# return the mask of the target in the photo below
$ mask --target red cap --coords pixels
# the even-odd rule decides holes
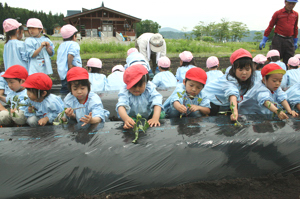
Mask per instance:
[[[188,78],[190,80],[196,81],[201,83],[205,85],[206,84],[207,76],[206,72],[202,69],[197,67],[196,67],[189,69],[186,73],[185,78]]]
[[[252,59],[252,56],[250,52],[242,48],[239,49],[233,52],[230,58],[230,61],[232,65],[236,60],[241,58],[244,57],[248,57]]]
[[[125,70],[123,78],[124,83],[127,85],[127,89],[129,89],[133,87],[136,83],[140,81],[142,77],[148,73],[147,69],[142,65],[141,64],[137,64],[129,67]]]
[[[27,72],[26,68],[20,65],[14,65],[10,67],[9,67],[2,76],[2,77],[7,78],[11,78],[24,79],[26,80],[28,76],[28,72]]]
[[[34,88],[40,90],[50,90],[52,87],[52,81],[49,76],[43,73],[35,73],[31,75],[26,79],[26,81],[21,86],[25,87],[26,88]]]
[[[67,73],[67,79],[68,83],[70,81],[81,80],[85,79],[89,79],[89,76],[87,70],[83,68],[79,67],[74,67],[70,69]]]
[[[263,78],[264,77],[267,75],[274,74],[283,74],[283,76],[286,72],[285,70],[281,68],[278,64],[274,63],[271,63],[266,65],[262,68],[261,73]]]

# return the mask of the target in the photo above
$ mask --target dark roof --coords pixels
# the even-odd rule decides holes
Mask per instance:
[[[67,13],[67,17],[73,15],[74,15],[82,12],[79,10],[68,10]]]
[[[63,20],[67,20],[73,18],[77,18],[83,15],[89,14],[100,10],[105,10],[113,13],[118,14],[125,17],[130,18],[137,21],[141,21],[141,19],[139,18],[134,17],[120,12],[118,11],[116,11],[106,7],[99,7],[94,9],[88,10],[85,9],[85,11],[73,14],[74,15],[69,15],[68,13],[67,17],[63,18]],[[69,14],[69,9],[68,12]]]

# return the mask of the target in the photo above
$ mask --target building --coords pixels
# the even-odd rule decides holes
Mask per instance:
[[[102,6],[94,9],[89,10],[82,7],[82,11],[70,10],[68,11],[68,15],[63,20],[68,24],[75,26],[80,32],[82,37],[116,37],[121,40],[123,35],[125,39],[132,40],[136,38],[136,34],[134,29],[135,25],[133,24],[140,22],[141,19],[119,12],[106,7],[102,2]]]

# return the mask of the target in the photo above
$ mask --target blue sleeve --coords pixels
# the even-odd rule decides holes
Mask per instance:
[[[35,50],[34,39],[33,41],[30,37],[26,39],[25,42],[26,49],[27,55],[30,59],[34,53],[36,49]]]
[[[131,108],[129,105],[129,92],[126,88],[126,86],[125,86],[122,88],[121,89],[118,95],[118,102],[116,106],[116,111],[118,114],[118,107],[121,106],[125,107],[125,108],[128,114],[130,112],[130,108]]]
[[[54,96],[49,99],[49,103],[50,102],[47,112],[48,113],[44,116],[49,118],[49,123],[52,123],[53,121],[58,115],[60,113],[64,110],[64,104],[62,100],[61,101],[60,97]]]
[[[282,90],[280,87],[277,89],[276,101],[279,103],[281,103],[285,100],[287,100],[287,94],[283,91]]]
[[[204,107],[211,108],[210,103],[210,101],[208,97],[204,96],[203,98],[202,96],[202,100],[200,104],[198,105]]]
[[[223,87],[224,94],[225,98],[229,101],[229,97],[233,95],[237,97],[238,101],[240,97],[239,92],[238,86],[234,83],[229,81],[225,81]]]
[[[257,101],[259,106],[264,107],[265,100],[266,101],[268,101],[273,102],[273,98],[271,97],[269,92],[265,91],[262,91],[258,93],[257,96]]]
[[[91,97],[88,107],[89,112],[92,112],[92,117],[100,117],[103,123],[104,121],[105,123],[105,117],[107,117],[108,119],[110,112],[106,110],[103,107],[103,106],[102,102],[100,98],[97,94],[92,94]]]
[[[0,73],[0,89],[3,89],[4,90],[6,85],[7,85],[6,81],[1,75],[2,75],[6,72],[1,72],[3,73]]]
[[[159,74],[155,75],[152,81],[152,83],[156,85],[158,88],[160,84],[160,80],[161,81],[159,77],[161,76],[157,75]]]
[[[18,50],[22,60],[27,62],[28,60],[28,56],[27,54],[25,42],[20,41],[19,43],[18,41]]]
[[[68,52],[67,54],[70,54],[74,56],[74,57],[79,54],[80,54],[80,47],[78,43],[74,42],[73,41],[68,50]]]
[[[295,84],[286,91],[287,97],[287,99],[291,107],[291,108],[295,108],[296,105],[300,103],[300,83],[297,83]]]
[[[163,110],[162,101],[162,95],[154,88],[153,88],[150,93],[150,97],[149,100],[151,103],[151,110],[155,105],[160,106]]]

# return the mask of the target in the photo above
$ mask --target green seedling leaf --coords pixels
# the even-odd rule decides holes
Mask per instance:
[[[186,91],[185,90],[181,92],[183,93],[180,94],[184,95]]]
[[[60,125],[60,122],[53,122],[53,125],[58,126],[56,125]]]
[[[198,98],[198,100],[197,100],[199,104],[202,102],[202,98]]]
[[[138,112],[136,119],[137,117],[137,122],[141,120],[142,118],[142,117]]]
[[[146,122],[143,128],[143,131],[146,132],[146,131],[150,126],[148,122],[146,120]]]
[[[188,108],[191,108],[191,105],[189,104],[187,104]]]
[[[181,98],[182,98],[182,96],[178,91],[177,93],[178,97]]]

